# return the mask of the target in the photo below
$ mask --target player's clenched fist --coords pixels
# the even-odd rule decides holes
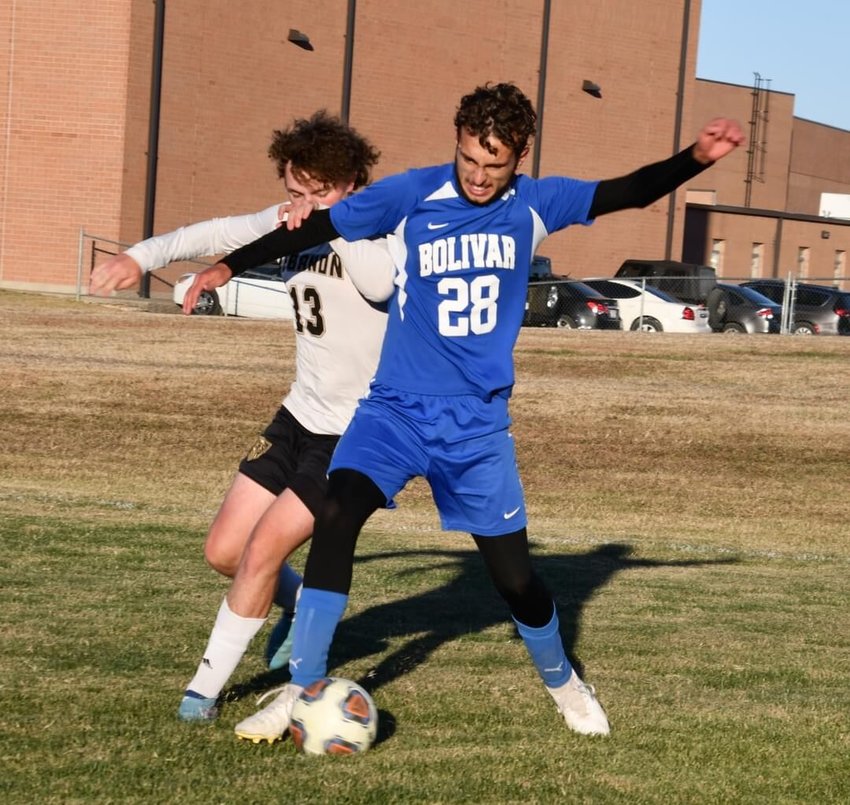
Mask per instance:
[[[735,120],[724,118],[715,118],[707,123],[700,132],[693,148],[693,157],[702,164],[709,164],[724,157],[736,148],[745,142],[745,137],[739,123]]]
[[[184,314],[190,315],[194,309],[202,292],[213,290],[227,283],[233,275],[230,268],[223,263],[218,263],[196,274],[192,285],[185,294],[182,307]]]
[[[136,261],[125,253],[120,253],[98,266],[92,271],[89,284],[89,292],[93,295],[106,296],[115,291],[131,288],[138,284],[143,274],[142,270]]]

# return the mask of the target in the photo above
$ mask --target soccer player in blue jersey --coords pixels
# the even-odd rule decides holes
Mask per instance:
[[[545,237],[572,224],[588,224],[601,215],[654,202],[744,142],[739,124],[720,118],[707,123],[693,145],[672,157],[613,180],[590,181],[553,177],[536,180],[517,173],[536,128],[536,115],[528,98],[512,83],[481,86],[461,100],[455,119],[457,146],[453,162],[388,177],[326,211],[314,211],[298,228],[278,230],[235,252],[199,275],[184,304],[190,311],[199,292],[217,287],[250,266],[340,236],[351,239],[394,234],[397,284],[377,374],[332,456],[326,500],[316,520],[295,626],[290,682],[270,705],[236,725],[237,736],[255,741],[279,739],[288,728],[292,704],[304,687],[325,675],[330,642],[347,605],[357,534],[376,509],[393,505],[393,497],[416,475],[428,479],[444,529],[470,532],[500,595],[505,600],[540,677],[570,728],[582,734],[609,734],[609,723],[592,687],[583,683],[566,657],[553,598],[531,566],[525,508],[509,426],[508,402],[514,381],[512,351],[522,323],[531,258]]]

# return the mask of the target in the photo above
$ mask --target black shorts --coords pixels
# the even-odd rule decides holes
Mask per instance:
[[[276,496],[288,489],[295,493],[315,518],[324,499],[327,486],[327,471],[331,456],[339,439],[339,435],[326,435],[314,434],[303,428],[289,411],[282,406],[264,432],[259,436],[238,467],[240,472]]]

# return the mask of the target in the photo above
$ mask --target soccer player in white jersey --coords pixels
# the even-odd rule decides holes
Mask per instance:
[[[393,265],[384,240],[348,242],[338,239],[284,259],[281,271],[295,311],[296,377],[278,412],[241,463],[204,543],[206,559],[214,569],[235,579],[220,609],[203,659],[181,702],[177,716],[189,722],[216,718],[220,692],[269,612],[273,598],[284,610],[271,635],[266,652],[270,668],[283,667],[288,660],[287,634],[301,577],[284,560],[309,537],[325,493],[329,457],[375,371],[387,319],[385,302],[393,290]],[[322,111],[275,134],[269,150],[292,203],[330,207],[367,183],[379,153],[355,131]],[[91,292],[101,294],[137,284],[143,272],[180,260],[231,251],[279,227],[291,206],[283,203],[251,215],[217,219],[191,225],[141,242],[92,271]]]
[[[482,86],[462,99],[454,120],[457,138],[454,162],[388,177],[324,212],[313,212],[299,228],[282,228],[198,274],[184,304],[189,310],[200,292],[222,285],[234,274],[277,255],[335,237],[359,238],[394,233],[397,288],[376,376],[332,458],[327,500],[318,515],[307,560],[290,665],[292,680],[269,706],[236,725],[237,736],[255,741],[278,739],[288,727],[292,705],[302,688],[325,675],[329,644],[347,605],[357,535],[367,519],[378,507],[391,506],[394,497],[412,477],[422,475],[428,480],[445,529],[470,531],[497,589],[506,602],[538,673],[569,727],[582,734],[609,734],[609,721],[592,688],[581,681],[565,655],[553,598],[532,568],[528,548],[525,507],[509,426],[508,401],[514,381],[512,351],[521,325],[531,258],[545,237],[572,224],[589,224],[598,216],[626,208],[647,206],[743,143],[740,125],[727,119],[714,119],[701,130],[695,143],[678,154],[622,177],[598,182],[555,177],[536,180],[516,173],[535,131],[536,116],[529,99],[512,83]]]

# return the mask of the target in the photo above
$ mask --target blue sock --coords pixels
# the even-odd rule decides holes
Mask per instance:
[[[292,681],[296,684],[305,686],[327,675],[327,657],[336,627],[343,615],[348,601],[347,595],[314,588],[304,587],[299,600],[297,615],[294,622],[294,638],[292,654],[289,665]]]
[[[540,628],[531,627],[521,623],[514,618],[515,623],[536,668],[545,685],[549,687],[557,687],[565,683],[569,678],[572,672],[572,667],[565,654],[562,640],[559,631],[559,624],[557,612],[553,612],[552,618],[548,624]]]
[[[279,606],[288,611],[293,611],[295,608],[297,591],[302,582],[302,576],[285,562],[279,572],[277,591],[274,600]]]

